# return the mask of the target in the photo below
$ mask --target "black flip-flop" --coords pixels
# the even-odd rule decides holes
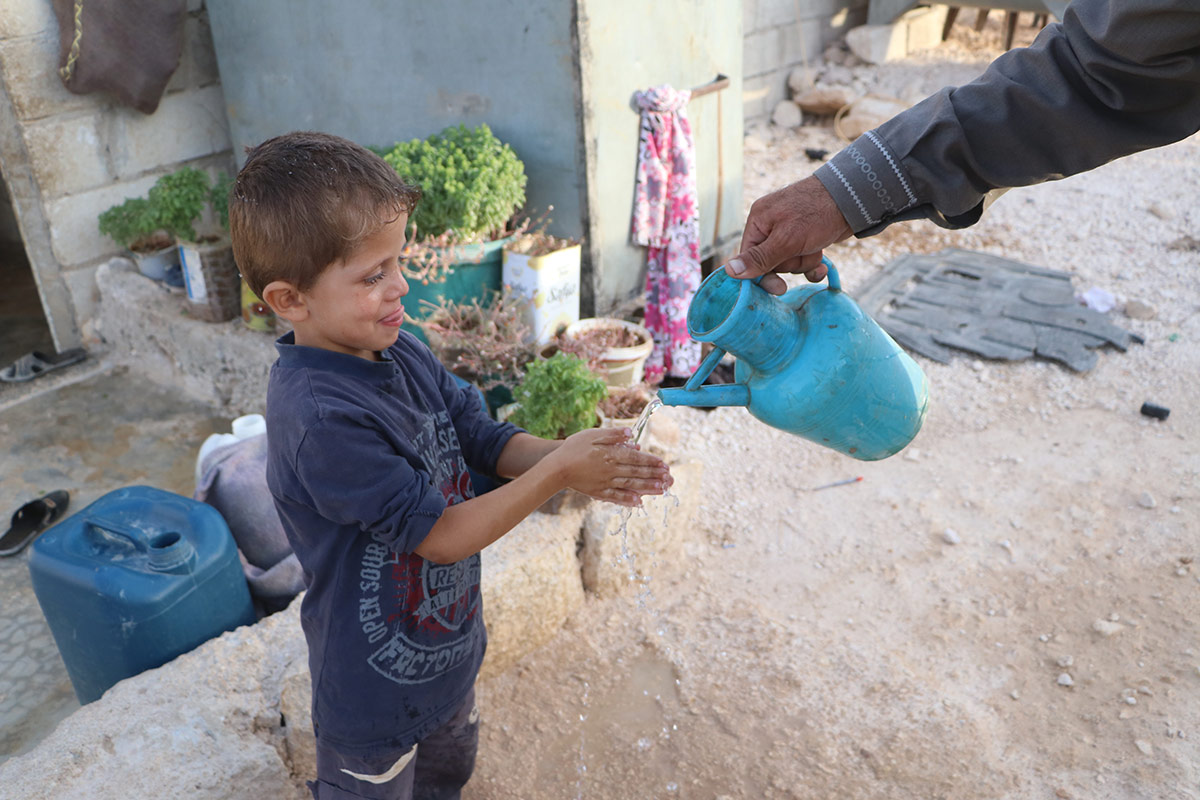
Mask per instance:
[[[69,504],[69,493],[63,490],[56,490],[38,499],[25,504],[14,513],[10,528],[0,539],[0,557],[13,556],[20,552],[42,532],[61,516]]]
[[[9,382],[25,382],[33,379],[49,371],[82,361],[87,355],[85,348],[73,348],[51,356],[39,351],[34,351],[21,357],[0,371],[0,381]]]

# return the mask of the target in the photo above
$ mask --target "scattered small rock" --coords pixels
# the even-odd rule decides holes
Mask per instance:
[[[1064,655],[1057,660],[1057,665],[1061,668],[1065,668],[1069,667],[1073,665],[1073,656],[1069,655]]]
[[[905,461],[918,462],[921,457],[921,452],[919,448],[906,448],[904,456]]]
[[[1161,220],[1168,221],[1174,219],[1175,215],[1171,210],[1156,203],[1152,203],[1146,208],[1150,213]]]
[[[1092,626],[1092,630],[1105,637],[1112,637],[1124,630],[1124,626],[1116,622],[1103,619],[1097,619]]]
[[[1154,750],[1151,744],[1143,740],[1135,740],[1135,745],[1139,751],[1148,756],[1152,756],[1154,754]]]
[[[1144,491],[1139,498],[1138,503],[1141,507],[1149,509],[1155,508],[1157,504],[1155,499],[1151,493],[1147,491]]]
[[[956,545],[962,542],[961,538],[953,528],[946,528],[943,532],[942,537],[945,542],[952,545]]]
[[[1071,687],[1075,684],[1072,678],[1068,673],[1064,672],[1058,676],[1056,683],[1060,686],[1067,687]]]
[[[1072,796],[1068,790],[1064,788],[1058,788],[1055,792],[1055,796],[1061,800],[1072,800]]]
[[[805,112],[813,115],[826,116],[835,114],[854,99],[850,90],[842,88],[812,88],[793,95],[794,102]]]
[[[1020,700],[1020,694],[1018,690],[1015,689],[1010,692],[1010,697],[1014,700]]]
[[[1137,300],[1130,300],[1125,303],[1124,312],[1126,316],[1132,319],[1142,320],[1146,321],[1155,319],[1157,316],[1157,312],[1156,308],[1144,302]]]
[[[1128,705],[1136,705],[1137,701],[1136,696],[1129,695],[1124,697],[1124,702]]]
[[[772,112],[771,119],[772,123],[783,128],[795,128],[801,125],[803,120],[800,108],[792,100],[781,100],[774,108]]]

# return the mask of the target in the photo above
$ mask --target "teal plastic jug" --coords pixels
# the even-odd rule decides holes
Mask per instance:
[[[234,541],[223,518],[214,507],[154,487],[136,486],[113,491],[47,531],[33,543],[29,565],[34,591],[59,649],[80,703],[95,701],[116,682],[165,663],[221,633],[256,620]]]
[[[924,371],[842,290],[836,268],[825,258],[828,271],[827,285],[809,285],[792,289],[780,297],[772,296],[753,281],[730,278],[722,268],[709,275],[702,283],[688,308],[687,323],[692,338],[716,345],[684,387],[658,391],[663,405],[712,406],[746,406],[752,415],[770,425],[861,460],[879,460],[902,450],[919,432],[929,403]],[[705,380],[727,351],[737,357],[734,384],[703,386]]]

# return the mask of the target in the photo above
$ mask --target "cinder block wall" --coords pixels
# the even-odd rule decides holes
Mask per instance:
[[[12,205],[60,347],[74,346],[81,338],[79,327],[93,316],[95,297],[94,269],[121,249],[96,231],[98,213],[128,197],[143,195],[160,175],[187,164],[215,171],[234,168],[225,108],[204,0],[189,0],[182,60],[156,112],[149,116],[119,105],[103,94],[75,95],[65,90],[58,76],[58,28],[49,0],[3,0],[0,28],[0,166],[12,199]],[[850,28],[865,22],[868,0],[743,0],[745,120],[765,121],[776,103],[787,96],[787,77],[794,66],[817,58],[825,46]]]
[[[806,62],[811,64],[819,57],[827,45],[842,36],[850,29],[866,22],[868,0],[743,0],[744,60],[744,82],[743,86],[744,118],[747,123],[768,120],[771,111],[779,101],[788,97],[787,78],[793,68]]]
[[[0,71],[9,113],[0,114],[0,140],[7,144],[0,153],[0,163],[43,294],[52,293],[64,283],[73,308],[63,310],[78,323],[91,316],[94,299],[93,269],[122,248],[97,232],[97,217],[103,210],[131,196],[142,196],[160,175],[186,164],[215,171],[233,168],[225,108],[203,0],[189,0],[181,61],[155,113],[150,116],[118,104],[105,94],[74,95],[66,90],[57,74],[59,31],[49,0],[5,0],[0,19]]]

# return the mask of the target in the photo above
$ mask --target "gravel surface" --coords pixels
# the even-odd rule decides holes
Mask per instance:
[[[468,798],[795,798],[1173,800],[1200,798],[1200,563],[1200,415],[1192,404],[1200,394],[1200,136],[1059,182],[1008,192],[972,230],[953,232],[911,223],[830,249],[849,292],[895,256],[959,246],[1074,273],[1077,291],[1100,286],[1119,298],[1111,320],[1146,339],[1126,352],[1104,349],[1094,370],[1081,374],[1044,361],[992,362],[964,356],[945,366],[918,357],[929,378],[932,404],[923,430],[903,455],[863,464],[769,428],[739,409],[666,409],[682,430],[677,452],[704,460],[704,496],[685,561],[654,564],[653,578],[638,599],[590,600],[557,639],[504,676],[479,686],[484,726],[480,759]],[[999,20],[977,35],[968,12],[943,47],[886,67],[849,67],[865,90],[904,97],[970,78],[998,53]],[[815,169],[804,148],[841,146],[830,126],[759,130],[746,138],[746,202]],[[1172,409],[1166,422],[1139,415],[1146,400]],[[1132,300],[1149,307],[1152,319],[1131,319],[1120,311]],[[812,487],[859,475],[863,482],[812,493]]]

